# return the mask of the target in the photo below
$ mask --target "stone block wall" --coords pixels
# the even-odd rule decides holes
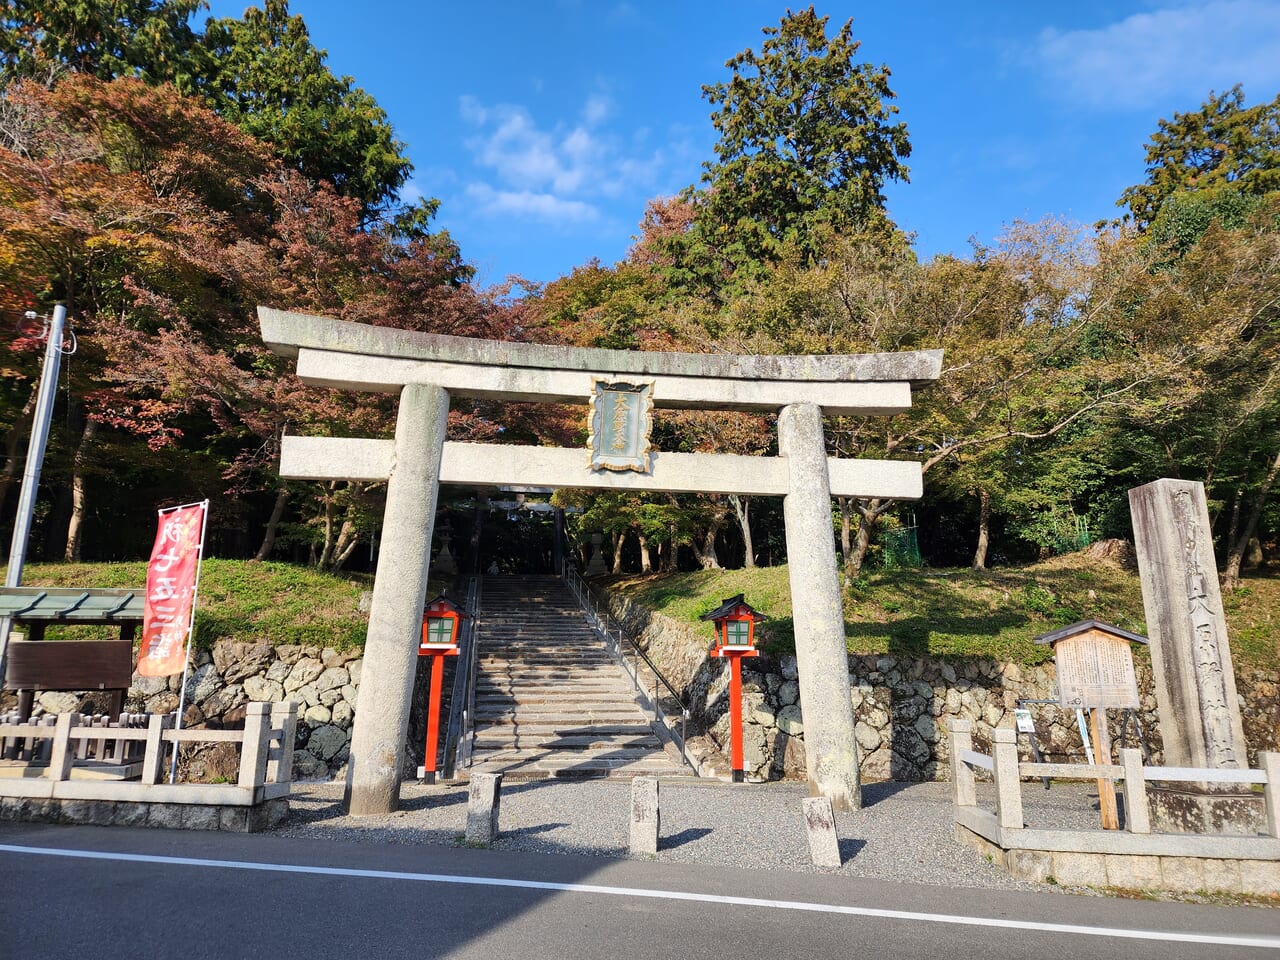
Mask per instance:
[[[345,766],[361,676],[362,651],[303,645],[279,645],[221,640],[209,650],[195,650],[187,685],[183,724],[187,727],[235,728],[243,725],[247,703],[293,701],[300,706],[292,774],[296,780],[327,778]],[[135,673],[123,707],[130,712],[172,713],[178,709],[183,676],[144,678]],[[184,750],[183,759],[195,779],[234,778],[238,769],[238,744],[213,744]],[[52,692],[38,696],[32,715],[93,709],[99,694]]]
[[[933,780],[949,776],[946,722],[954,717],[971,720],[977,749],[986,749],[993,727],[1010,724],[1017,699],[1050,699],[1057,688],[1053,663],[1029,667],[982,658],[948,659],[850,655],[848,661],[862,776],[868,780]],[[224,640],[195,655],[188,683],[184,725],[240,726],[247,702],[293,700],[301,705],[293,772],[296,780],[336,776],[346,764],[361,675],[362,651]],[[608,597],[612,612],[684,695],[701,734],[691,736],[691,752],[713,757],[704,767],[727,770],[714,756],[728,753],[728,670],[726,662],[707,657],[710,631],[664,617],[617,595]],[[744,662],[744,752],[748,777],[764,779],[804,776],[804,725],[794,657],[761,657]],[[1280,750],[1280,675],[1243,670],[1236,677],[1251,765],[1259,749]],[[1031,706],[1045,760],[1082,762],[1083,751],[1074,713],[1049,705]],[[129,711],[171,712],[177,709],[182,677],[135,678],[125,705]],[[1138,713],[1155,763],[1161,759],[1158,721],[1149,665],[1137,663],[1143,708]],[[235,773],[234,745],[212,745],[186,760],[204,780]],[[422,670],[410,725],[406,766],[421,762],[426,670]],[[37,699],[35,714],[79,711],[99,694],[45,693]],[[1031,759],[1027,738],[1019,738],[1023,759]],[[1121,731],[1112,729],[1117,749]]]
[[[848,663],[861,771],[864,780],[935,780],[949,777],[948,720],[964,717],[973,723],[975,747],[986,750],[994,727],[1011,724],[1018,699],[1050,699],[1056,695],[1056,669],[1052,663],[1031,667],[982,658],[907,658],[888,655],[849,655]],[[706,656],[711,639],[708,631],[652,612],[619,595],[608,596],[610,610],[685,697],[711,748],[728,754],[728,665]],[[799,699],[795,657],[761,657],[743,662],[744,759],[748,777],[764,779],[804,776],[803,711]],[[1280,676],[1253,670],[1236,675],[1251,763],[1255,765],[1257,750],[1280,750]],[[1028,705],[1037,727],[1037,741],[1046,762],[1084,762],[1084,752],[1075,714],[1051,704]],[[1158,718],[1149,663],[1136,663],[1142,702],[1138,715],[1153,762],[1162,760]],[[1018,738],[1023,759],[1031,759],[1029,739]],[[1113,715],[1112,737],[1116,750],[1123,743]],[[1136,730],[1127,730],[1129,745],[1136,745]]]

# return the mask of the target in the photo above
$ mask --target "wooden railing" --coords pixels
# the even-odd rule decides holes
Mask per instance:
[[[1262,784],[1267,836],[1280,839],[1280,752],[1259,752],[1259,768],[1192,768],[1143,765],[1141,750],[1130,748],[1120,749],[1120,764],[1064,764],[1019,762],[1015,730],[1001,727],[992,731],[991,755],[973,750],[971,722],[953,719],[949,726],[951,737],[951,772],[958,821],[962,811],[977,807],[975,770],[989,771],[995,787],[996,823],[1001,830],[1022,830],[1024,826],[1021,786],[1022,778],[1048,777],[1058,779],[1110,780],[1122,783],[1125,809],[1125,829],[1134,835],[1152,833],[1147,782]]]
[[[292,760],[297,718],[294,703],[271,704],[254,702],[247,705],[243,730],[173,729],[174,715],[150,715],[142,726],[139,718],[125,715],[114,725],[84,722],[79,714],[59,714],[51,727],[47,722],[10,723],[0,720],[0,745],[16,755],[11,759],[28,761],[20,777],[0,777],[0,796],[42,797],[46,798],[249,805],[288,795],[291,784]],[[241,744],[237,781],[233,784],[164,784],[166,758],[183,744],[230,742]],[[76,779],[72,776],[78,759],[110,763],[141,761],[137,781]]]

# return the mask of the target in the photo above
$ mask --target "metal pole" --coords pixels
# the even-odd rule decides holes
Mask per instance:
[[[20,586],[42,465],[49,434],[62,353],[62,343],[66,319],[66,305],[56,304],[47,333],[46,349],[16,516],[6,574],[5,587]],[[11,617],[0,617],[0,678],[4,673]]]

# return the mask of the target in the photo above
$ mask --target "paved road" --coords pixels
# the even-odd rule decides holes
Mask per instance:
[[[222,834],[13,824],[0,826],[0,956],[17,960],[81,960],[135,958],[426,958],[681,958],[984,958],[1187,958],[1280,957],[1280,912],[1264,910],[924,886],[828,876],[529,853]]]

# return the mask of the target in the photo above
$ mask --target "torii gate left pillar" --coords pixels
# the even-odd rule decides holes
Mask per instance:
[[[344,799],[346,810],[355,816],[383,813],[397,809],[404,762],[404,733],[408,725],[416,658],[406,656],[406,639],[421,631],[421,614],[426,598],[430,554],[449,404],[448,391],[433,384],[407,384],[401,393],[384,517],[384,528],[397,531],[395,537],[386,537],[378,559],[365,649],[359,709],[355,714]]]

